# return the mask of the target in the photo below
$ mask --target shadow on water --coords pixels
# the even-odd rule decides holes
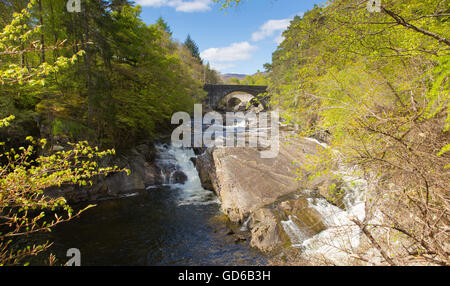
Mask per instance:
[[[156,164],[161,170],[161,174],[165,185],[139,192],[137,196],[99,202],[96,207],[88,210],[79,217],[69,222],[57,226],[49,233],[41,233],[32,237],[39,242],[50,241],[54,243],[50,250],[58,259],[58,265],[67,262],[66,251],[71,248],[78,248],[81,253],[81,265],[141,265],[145,266],[158,265],[267,265],[267,257],[250,247],[248,242],[237,238],[230,229],[237,230],[240,226],[232,225],[220,211],[219,201],[213,193],[203,189],[198,173],[191,159],[196,156],[192,149],[175,148],[169,144],[156,144]],[[177,184],[173,178],[177,172],[182,172],[187,180],[182,184]],[[31,260],[32,264],[43,264],[42,258]],[[48,259],[48,254],[43,259]]]
[[[66,258],[66,251],[71,248],[78,248],[81,253],[81,264],[85,266],[94,265],[221,265],[263,265],[267,263],[266,257],[248,246],[248,242],[238,243],[233,235],[230,235],[229,223],[220,212],[220,207],[214,194],[199,188],[198,175],[188,158],[194,153],[179,152],[180,150],[169,149],[175,156],[190,179],[183,185],[163,186],[140,192],[138,196],[99,202],[96,207],[88,210],[78,218],[55,227],[51,233],[40,234],[35,238],[41,241],[49,240],[55,243],[50,250],[58,259],[58,264],[63,264],[70,258]],[[42,262],[35,261],[31,264],[42,264]],[[191,203],[194,199],[200,203]]]

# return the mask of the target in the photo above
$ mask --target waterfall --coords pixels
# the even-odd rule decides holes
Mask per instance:
[[[345,265],[349,257],[347,253],[352,253],[360,246],[361,232],[360,228],[351,221],[351,217],[363,221],[366,215],[365,204],[365,195],[367,188],[367,181],[361,178],[359,174],[358,166],[347,167],[341,162],[339,162],[339,167],[336,173],[340,175],[344,184],[342,188],[345,194],[342,200],[346,208],[342,209],[330,203],[324,198],[311,197],[307,199],[309,207],[314,209],[321,215],[323,222],[328,228],[311,237],[307,237],[289,216],[289,220],[281,222],[284,230],[291,240],[293,247],[301,248],[303,253],[307,256],[314,257],[325,257],[336,264]],[[319,145],[324,148],[331,148],[326,144],[318,141],[312,138],[303,138]],[[303,195],[310,196],[313,192],[309,190],[303,190]],[[340,152],[333,150],[332,151],[339,159]]]
[[[284,230],[289,237],[291,241],[292,247],[301,247],[304,240],[305,241],[306,240],[308,236],[306,235],[304,231],[302,231],[292,219],[293,218],[290,214],[287,221],[281,221],[282,226]]]
[[[360,244],[361,234],[361,229],[350,220],[354,217],[362,221],[366,217],[365,208],[365,201],[364,195],[367,188],[367,182],[360,178],[350,175],[356,172],[354,169],[345,169],[341,167],[339,170],[345,183],[344,189],[345,193],[343,200],[346,209],[342,209],[330,203],[325,198],[307,198],[308,205],[319,212],[322,218],[324,223],[328,228],[310,238],[302,240],[303,236],[293,233],[285,228],[286,232],[293,242],[301,242],[292,246],[302,248],[304,255],[312,257],[324,257],[338,265],[345,265],[349,258],[348,253],[354,253]],[[288,223],[284,222],[283,226]]]
[[[156,144],[157,155],[156,164],[161,169],[163,184],[172,188],[176,188],[180,191],[178,205],[197,205],[216,204],[220,203],[215,194],[210,191],[206,190],[202,187],[198,172],[190,158],[196,158],[194,151],[190,148],[178,148],[165,144]],[[186,180],[182,183],[176,182],[174,177],[177,172],[181,172],[186,176]]]

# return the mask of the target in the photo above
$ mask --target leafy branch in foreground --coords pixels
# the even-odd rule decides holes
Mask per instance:
[[[38,245],[19,246],[18,239],[37,232],[50,231],[54,226],[73,219],[92,206],[76,212],[69,206],[64,198],[47,196],[45,192],[48,188],[65,184],[76,184],[83,186],[91,184],[94,177],[111,173],[125,171],[116,167],[103,168],[97,163],[101,158],[115,154],[114,150],[99,151],[98,147],[92,148],[85,142],[71,144],[71,150],[58,152],[50,155],[38,155],[47,143],[45,139],[37,140],[31,137],[26,137],[30,144],[26,147],[4,151],[0,153],[0,265],[20,265],[28,258],[39,254],[48,249],[52,244],[48,242]],[[30,16],[30,10],[37,1],[31,0],[25,9],[19,13],[15,13],[11,24],[7,25],[0,34],[0,56],[13,56],[40,49],[34,42],[28,42],[33,36],[41,31],[39,26],[31,28],[26,25],[25,19]],[[37,67],[23,67],[13,64],[0,67],[0,85],[5,86],[18,84],[32,86],[38,83],[44,85],[46,77],[75,62],[77,58],[83,52],[79,52],[70,58],[60,57],[52,64],[44,62]],[[12,115],[0,120],[0,128],[8,127],[16,117]],[[55,257],[51,255],[49,261],[51,265],[55,262]],[[6,148],[5,143],[0,142],[1,148]],[[31,46],[31,50],[25,47],[27,43]]]
[[[38,50],[47,49],[58,49],[63,46],[64,41],[56,43],[53,47],[44,48],[38,41],[33,40],[34,35],[41,33],[41,26],[37,25],[33,27],[29,27],[31,14],[31,10],[36,3],[36,0],[31,0],[27,6],[19,13],[14,13],[13,19],[9,25],[6,25],[0,33],[0,56],[17,56]],[[79,51],[70,58],[62,56],[58,57],[52,65],[44,61],[36,67],[26,66],[22,66],[11,62],[5,70],[0,70],[0,84],[23,84],[34,85],[38,84],[45,85],[45,77],[55,73],[67,67],[75,62],[78,58],[84,54],[84,51]]]
[[[35,145],[44,148],[46,141],[41,139],[38,143],[31,138],[27,138],[34,143],[26,148],[21,146],[17,151],[13,149],[0,155],[0,159],[4,159],[7,163],[0,167],[0,265],[18,265],[22,260],[30,255],[36,255],[50,247],[51,243],[30,247],[20,250],[14,250],[13,240],[17,237],[43,231],[51,231],[52,227],[78,216],[91,206],[76,212],[67,204],[65,199],[61,197],[57,198],[50,197],[45,195],[45,190],[53,186],[60,186],[64,184],[77,184],[81,186],[92,184],[91,178],[101,175],[106,175],[112,172],[125,171],[115,167],[101,168],[96,161],[106,156],[115,154],[113,150],[102,151],[91,147],[85,142],[72,144],[73,150],[58,152],[49,156],[42,156],[32,159],[35,153]],[[49,217],[48,213],[53,213],[54,217]]]

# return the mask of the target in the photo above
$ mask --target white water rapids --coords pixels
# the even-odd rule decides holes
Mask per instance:
[[[367,187],[367,181],[355,175],[358,172],[357,167],[349,168],[340,167],[339,172],[345,185],[342,187],[345,193],[343,200],[346,209],[342,209],[330,203],[325,198],[307,198],[309,207],[313,208],[321,215],[323,222],[328,228],[310,238],[306,238],[305,234],[295,223],[290,216],[287,221],[282,221],[283,228],[290,238],[293,247],[300,248],[306,257],[320,259],[324,259],[337,265],[346,265],[349,258],[349,254],[355,253],[360,244],[361,235],[362,235],[360,228],[351,221],[352,217],[362,221],[366,217],[365,207],[365,194]],[[306,138],[312,141],[317,141],[316,143],[325,148],[330,148],[325,144],[321,143],[314,139]],[[312,191],[305,190],[306,194]]]
[[[206,190],[202,187],[199,175],[191,159],[197,157],[192,149],[186,148],[178,148],[164,144],[158,144],[156,147],[158,154],[157,165],[162,169],[167,168],[172,170],[169,176],[163,176],[163,183],[166,185],[180,190],[179,205],[199,205],[216,204],[220,203],[217,197],[210,191]],[[173,176],[176,171],[180,171],[186,175],[187,179],[183,184],[173,182]]]
[[[356,250],[360,243],[361,231],[351,220],[351,218],[364,219],[366,215],[365,210],[364,195],[367,188],[367,182],[355,175],[356,168],[348,169],[342,167],[338,172],[345,184],[343,188],[345,192],[343,200],[346,209],[338,208],[323,198],[311,197],[307,199],[309,207],[315,209],[322,217],[323,222],[327,228],[314,236],[310,236],[296,224],[298,218],[289,216],[287,221],[281,221],[281,225],[291,241],[292,247],[300,248],[306,256],[324,257],[336,264],[345,264],[349,254]],[[220,204],[219,199],[210,191],[203,189],[197,170],[190,158],[197,158],[193,150],[189,148],[178,148],[165,144],[160,144],[156,146],[158,153],[156,163],[163,170],[169,170],[169,172],[162,172],[163,183],[168,186],[179,190],[178,206],[189,205],[199,205]],[[184,183],[175,183],[173,178],[178,170],[186,175],[187,179]],[[224,130],[235,129],[245,131],[246,121],[230,126],[224,126]],[[305,138],[324,148],[330,148],[325,144],[310,138]],[[241,231],[247,230],[248,219],[242,227]],[[224,140],[224,137],[217,137],[216,140]],[[310,192],[305,189],[305,193]]]

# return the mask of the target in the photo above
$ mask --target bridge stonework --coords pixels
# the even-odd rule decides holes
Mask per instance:
[[[253,95],[255,98],[259,95],[267,92],[267,86],[243,85],[221,85],[219,84],[215,85],[209,84],[204,85],[204,90],[208,93],[205,102],[211,109],[215,109],[223,98],[224,98],[231,93],[236,92],[244,92]],[[267,96],[263,98],[259,98],[260,101],[266,110],[269,100]]]

